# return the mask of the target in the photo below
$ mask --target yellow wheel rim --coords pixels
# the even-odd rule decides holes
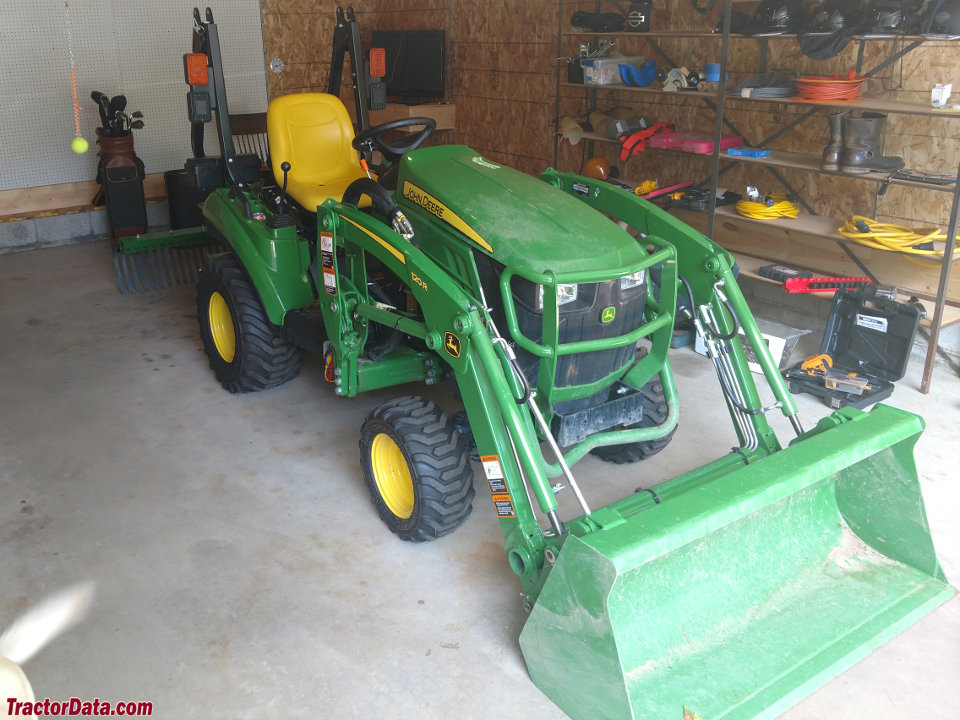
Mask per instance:
[[[228,304],[219,292],[214,292],[210,297],[208,309],[208,317],[212,338],[217,351],[223,360],[228,363],[232,362],[235,356],[236,348],[236,339],[233,320]]]
[[[409,468],[399,447],[391,437],[384,433],[380,433],[374,438],[370,452],[372,470],[379,494],[390,511],[399,518],[406,519],[411,517],[414,507],[414,488]]]

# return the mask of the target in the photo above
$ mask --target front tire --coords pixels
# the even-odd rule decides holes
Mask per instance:
[[[257,391],[284,383],[298,374],[303,362],[302,350],[281,335],[279,330],[271,323],[253,286],[237,260],[231,255],[223,255],[211,259],[204,264],[197,285],[197,299],[198,319],[205,353],[217,379],[223,387],[233,393]]]
[[[388,528],[403,540],[418,542],[436,539],[451,532],[461,525],[471,511],[474,494],[473,477],[467,441],[457,430],[448,415],[432,402],[422,397],[405,397],[383,404],[371,412],[362,425],[359,444],[365,484],[378,513]]]

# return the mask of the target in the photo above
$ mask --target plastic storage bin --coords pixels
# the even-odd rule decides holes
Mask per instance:
[[[594,58],[583,58],[579,61],[583,69],[584,83],[591,85],[599,85],[622,84],[618,65],[627,64],[639,67],[644,64],[644,57],[616,57]]]
[[[661,133],[650,138],[649,147],[661,149],[671,149],[698,154],[707,154],[713,151],[715,134],[711,132],[683,131],[677,131],[670,133]],[[721,150],[742,145],[743,140],[742,136],[722,134],[720,144]]]

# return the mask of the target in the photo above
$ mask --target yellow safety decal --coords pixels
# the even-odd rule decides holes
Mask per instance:
[[[437,199],[423,190],[408,181],[404,181],[403,190],[403,196],[457,229],[481,247],[491,253],[493,249],[481,236],[460,217]]]
[[[381,245],[397,258],[401,263],[406,264],[406,259],[402,252],[392,245],[367,229],[349,218],[343,218],[362,231]]]
[[[459,358],[461,353],[461,342],[458,336],[450,332],[445,332],[444,337],[444,347],[448,354],[455,358]]]
[[[515,518],[516,514],[508,491],[505,482],[498,456],[494,455],[481,456],[481,463],[491,491],[492,498],[498,518]]]

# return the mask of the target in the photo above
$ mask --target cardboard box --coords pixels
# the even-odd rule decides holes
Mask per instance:
[[[778,360],[778,368],[782,370],[788,366],[790,357],[795,348],[800,337],[807,334],[811,331],[798,329],[777,322],[756,318],[757,325],[774,358]],[[751,347],[744,341],[744,350],[750,370],[755,373],[762,372]],[[701,338],[697,335],[695,343],[695,351],[702,355],[706,355],[706,348]],[[741,327],[740,332],[742,338],[743,332]]]

